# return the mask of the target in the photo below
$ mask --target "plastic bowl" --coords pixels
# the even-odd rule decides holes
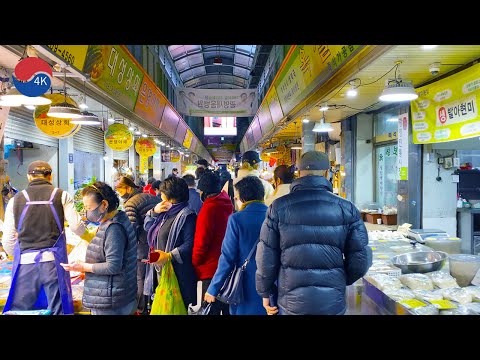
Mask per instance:
[[[459,286],[464,287],[470,285],[471,282],[480,268],[480,255],[460,254],[453,254],[448,256],[449,262],[450,274],[456,279]]]

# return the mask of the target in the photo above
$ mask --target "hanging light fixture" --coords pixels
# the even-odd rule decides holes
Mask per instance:
[[[52,117],[61,118],[66,118],[77,119],[83,116],[80,111],[76,106],[71,104],[67,102],[66,81],[66,69],[64,69],[64,86],[63,90],[64,94],[64,102],[51,106],[46,116]]]
[[[73,124],[86,125],[101,125],[102,123],[98,117],[98,116],[90,112],[84,111],[82,113],[81,111],[82,117],[75,119],[74,119],[69,122]]]
[[[326,103],[325,103],[321,105],[319,109],[319,111],[323,111],[322,112],[329,110],[328,104]]]
[[[379,98],[380,101],[391,102],[398,102],[416,100],[418,96],[415,91],[411,82],[398,79],[400,80],[391,80],[387,82],[387,84]]]
[[[399,73],[399,67],[403,60],[398,60],[394,63],[396,64],[395,73],[395,79],[386,79],[385,83],[385,87],[379,97],[379,101],[392,102],[398,102],[415,100],[419,97],[414,90],[412,82],[407,80],[402,80]]]
[[[334,130],[333,125],[330,123],[326,123],[325,121],[325,117],[323,116],[320,120],[320,122],[316,123],[313,129],[311,130],[314,132],[329,132]]]

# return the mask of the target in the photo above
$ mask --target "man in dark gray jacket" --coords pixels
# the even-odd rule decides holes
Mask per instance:
[[[256,276],[256,288],[263,301],[268,314],[280,314],[311,315],[344,314],[346,310],[345,291],[347,285],[351,285],[365,274],[371,265],[372,257],[371,250],[368,245],[368,233],[357,209],[351,202],[333,194],[331,183],[324,177],[330,166],[327,154],[317,151],[309,151],[301,157],[299,165],[300,177],[291,184],[291,193],[275,200],[269,208],[261,230],[256,256],[257,269]],[[278,297],[278,306],[270,306],[269,299]]]
[[[143,193],[142,188],[136,185],[133,180],[127,177],[121,177],[116,185],[116,190],[124,201],[124,210],[133,226],[137,236],[137,314],[146,314],[147,297],[143,294],[146,269],[146,264],[140,261],[148,257],[149,247],[147,241],[147,235],[144,229],[144,220],[147,212],[162,200],[157,196],[153,196],[148,193]]]

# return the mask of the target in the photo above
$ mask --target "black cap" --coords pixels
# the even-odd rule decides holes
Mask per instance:
[[[52,173],[52,169],[48,162],[37,160],[29,164],[27,171],[27,173],[33,175],[33,174],[37,174],[48,175]]]
[[[259,155],[256,151],[247,151],[243,154],[242,158],[242,162],[247,162],[252,165],[259,163],[261,161]]]
[[[330,162],[326,153],[318,151],[310,151],[303,154],[300,159],[299,164],[299,170],[328,170],[330,167]]]
[[[220,177],[216,174],[212,172],[205,172],[200,178],[197,185],[197,189],[204,192],[208,194],[215,193],[220,193],[221,191],[221,182]]]
[[[204,159],[199,159],[201,160],[197,160],[196,163],[198,165],[202,165],[206,167],[210,166],[209,165],[209,163]]]

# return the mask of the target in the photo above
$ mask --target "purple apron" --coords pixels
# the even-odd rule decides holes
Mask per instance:
[[[54,197],[58,189],[56,187],[52,192],[49,201],[30,201],[29,196],[25,190],[21,191],[27,201],[18,223],[17,233],[19,233],[23,224],[24,219],[29,206],[34,205],[49,205],[53,213],[60,234],[57,240],[53,246],[48,248],[22,251],[23,253],[39,251],[34,260],[37,266],[40,261],[43,252],[48,251],[53,253],[57,272],[59,289],[61,297],[63,312],[65,315],[74,313],[70,274],[59,263],[68,263],[68,259],[66,245],[66,238],[64,233],[64,229],[60,221],[56,210],[53,204]],[[20,294],[15,294],[15,286],[19,267],[21,266],[20,261],[21,253],[18,239],[14,249],[14,257],[12,271],[12,281],[9,293],[3,312],[10,311],[14,295],[21,296]],[[48,306],[45,293],[42,286],[37,302],[34,307],[45,308]]]

